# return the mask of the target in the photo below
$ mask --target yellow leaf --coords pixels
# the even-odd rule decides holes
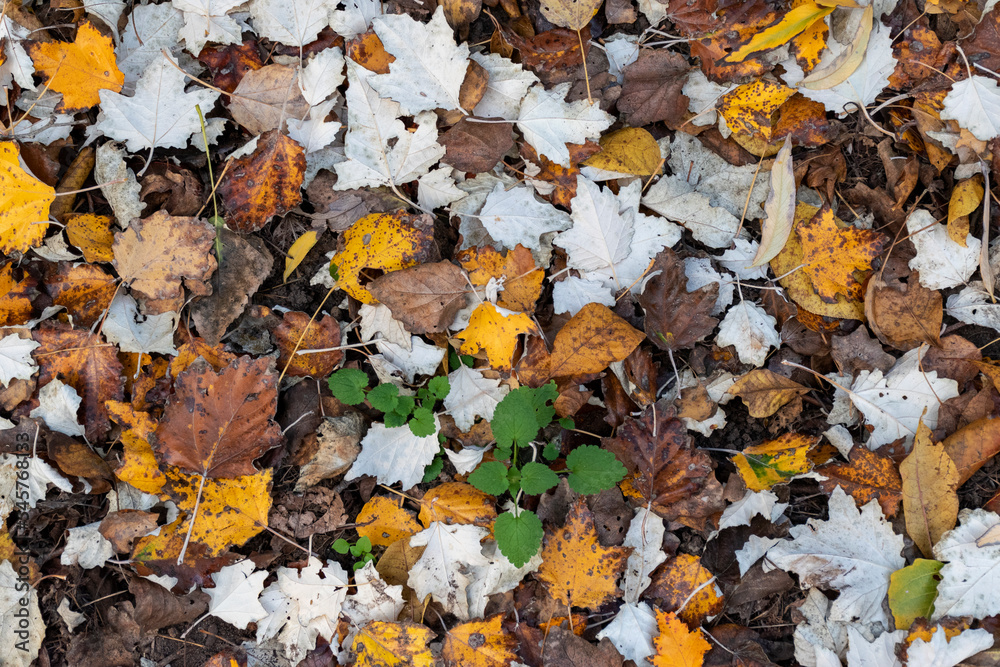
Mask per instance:
[[[29,248],[40,246],[48,226],[49,208],[55,197],[55,190],[27,173],[21,166],[18,158],[19,152],[15,142],[0,142],[0,192],[4,193],[0,206],[0,252],[8,254],[14,252],[26,253]]]
[[[495,499],[469,484],[456,482],[442,484],[427,492],[420,501],[421,507],[419,518],[426,528],[432,522],[436,521],[448,524],[472,524],[489,528],[496,518]]]
[[[766,220],[763,224],[760,246],[750,267],[759,266],[768,262],[780,253],[786,244],[794,223],[796,204],[796,192],[793,161],[791,155],[791,137],[787,136],[773,163],[771,171],[770,189],[765,205]]]
[[[410,536],[420,531],[420,527],[414,517],[413,513],[401,507],[398,501],[384,496],[374,496],[366,503],[355,519],[358,535],[364,537],[368,537],[372,544],[376,546],[388,546],[397,541]]]
[[[833,11],[835,7],[822,7],[814,3],[806,3],[791,10],[776,24],[758,33],[745,45],[725,58],[724,62],[735,63],[742,62],[747,56],[758,51],[779,47],[809,27],[815,22],[822,19]]]
[[[535,333],[537,328],[529,316],[523,313],[502,314],[492,303],[484,302],[475,309],[470,317],[468,327],[455,336],[464,341],[460,349],[461,354],[475,354],[481,350],[485,351],[490,365],[497,370],[509,370],[519,334]]]
[[[855,72],[862,61],[866,52],[873,25],[873,4],[869,4],[864,10],[855,34],[846,50],[827,66],[812,72],[801,82],[801,86],[814,90],[822,90],[831,88],[845,81]]]
[[[943,444],[932,442],[930,429],[920,421],[911,453],[900,463],[899,468],[902,479],[903,503],[907,532],[924,555],[929,557],[933,556],[932,547],[945,532],[954,528],[958,516],[959,504],[957,493],[959,474],[956,466]]]
[[[112,220],[110,216],[91,214],[79,214],[70,216],[66,221],[66,230],[69,243],[79,248],[87,262],[110,262],[114,259],[112,247],[114,240],[114,235],[110,228]]]
[[[124,428],[120,437],[125,448],[121,463],[116,471],[118,478],[147,493],[158,495],[166,482],[166,476],[159,470],[155,455],[149,441],[156,430],[157,422],[148,413],[134,410],[129,403],[117,401],[108,401],[106,405],[110,419]]]
[[[702,637],[699,630],[690,631],[686,625],[672,613],[666,613],[659,609],[655,609],[659,634],[654,640],[656,653],[647,659],[656,667],[702,667],[704,660],[704,655],[711,647],[707,641]]]
[[[859,229],[850,226],[840,227],[831,209],[827,205],[808,222],[796,225],[796,233],[801,241],[804,267],[802,271],[808,275],[816,292],[822,300],[828,303],[835,303],[837,295],[860,299],[864,298],[862,285],[866,276],[871,270],[871,262],[881,255],[883,246],[888,241],[888,237],[876,231]]]
[[[556,377],[601,372],[612,362],[624,360],[639,344],[646,337],[605,306],[597,303],[588,303],[560,330],[555,339],[551,357],[551,377]]]
[[[753,491],[767,490],[778,484],[789,481],[796,476],[807,472],[811,467],[811,462],[808,457],[809,451],[817,442],[817,438],[795,433],[787,433],[775,440],[745,448],[741,453],[733,457],[733,461],[748,488]]]
[[[63,111],[77,111],[87,109],[100,102],[99,90],[106,89],[117,93],[123,88],[124,76],[116,64],[114,49],[111,38],[101,34],[91,23],[86,22],[78,30],[74,42],[38,42],[29,44],[28,49],[37,71],[47,82],[50,89],[64,96],[57,110]]]
[[[351,648],[356,657],[354,664],[358,667],[433,667],[434,659],[430,650],[426,645],[436,634],[425,626],[402,622],[370,621],[358,631]]]
[[[741,398],[747,406],[751,417],[760,419],[772,416],[783,406],[797,396],[808,393],[809,389],[790,379],[763,368],[752,370],[737,381],[729,388],[728,393]]]
[[[982,176],[978,174],[955,184],[950,199],[948,213],[948,230],[949,236],[965,248],[969,225],[968,216],[979,207],[982,202],[984,191]]]
[[[448,631],[444,643],[442,654],[446,664],[459,665],[471,667],[506,667],[518,658],[515,650],[518,640],[504,632],[501,626],[503,615],[497,614],[489,619],[461,624]]]
[[[368,214],[357,221],[341,236],[342,250],[334,256],[331,263],[338,271],[338,286],[359,301],[366,304],[374,304],[378,302],[364,286],[383,273],[399,270],[431,260],[434,249],[432,224],[424,217],[397,212]]]
[[[710,583],[714,575],[702,565],[699,557],[682,553],[671,559],[655,572],[651,588],[647,591],[647,595],[662,600],[662,607],[676,611],[681,620],[690,625],[699,625],[709,616],[717,615],[723,610],[724,602],[721,592],[716,584]]]
[[[584,165],[604,170],[635,175],[646,176],[658,173],[662,162],[659,145],[649,132],[641,128],[623,128],[607,134],[600,138],[601,151],[583,162]]]
[[[30,317],[33,309],[32,300],[38,282],[25,271],[21,280],[16,280],[14,271],[16,267],[14,261],[0,266],[0,326],[7,326],[24,324]]]
[[[283,282],[287,282],[288,278],[292,273],[301,263],[309,252],[316,244],[318,240],[318,234],[314,231],[308,231],[303,234],[292,244],[287,253],[285,260],[285,268],[283,274]]]
[[[542,0],[540,8],[543,16],[549,21],[555,25],[573,30],[580,30],[586,26],[596,14],[604,0]]]
[[[721,98],[717,104],[718,111],[724,118],[735,136],[760,138],[767,142],[771,139],[772,124],[771,117],[796,91],[786,86],[764,79],[758,79],[752,82],[739,86]]]
[[[477,248],[469,248],[460,252],[456,258],[468,273],[470,282],[475,286],[486,286],[491,278],[499,280],[503,278],[503,289],[499,294],[497,305],[512,311],[532,313],[541,290],[545,272],[537,267],[530,251],[520,244],[509,250],[505,256],[489,245]]]

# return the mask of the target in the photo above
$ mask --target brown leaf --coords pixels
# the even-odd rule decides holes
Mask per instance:
[[[859,507],[876,498],[884,514],[889,518],[895,515],[902,500],[902,482],[895,463],[890,457],[870,450],[862,445],[855,445],[850,452],[848,463],[839,462],[829,464],[816,468],[815,472],[827,479],[819,481],[824,493],[829,495],[838,486],[854,498]]]
[[[704,523],[704,519],[723,507],[721,488],[714,475],[712,459],[706,453],[696,448],[683,423],[676,419],[674,410],[658,403],[645,409],[639,418],[632,418],[619,428],[615,437],[602,439],[603,445],[617,456],[634,476],[628,484],[645,502],[650,502],[654,511],[668,520],[678,520],[690,526],[698,526]]]
[[[491,170],[514,144],[511,124],[502,123],[480,123],[463,118],[440,137],[437,141],[447,149],[442,162],[462,171],[479,173]]]
[[[297,352],[314,349],[326,349],[341,346],[341,331],[339,322],[331,316],[325,314],[320,318],[310,321],[309,314],[299,311],[284,312],[282,322],[272,332],[279,351],[278,364],[288,376],[321,378],[330,375],[343,358],[343,350],[333,350],[325,352],[310,352],[303,355]],[[291,356],[297,345],[295,356]]]
[[[973,379],[979,374],[981,368],[976,364],[982,360],[982,354],[977,345],[958,335],[950,335],[941,339],[939,346],[929,348],[923,358],[921,366],[923,372],[928,373],[935,370],[939,377],[946,377],[956,380],[960,388]]]
[[[0,267],[0,326],[6,326],[23,324],[30,318],[32,311],[32,299],[37,292],[37,280],[19,269],[15,272],[15,263],[11,262]]]
[[[146,211],[164,210],[172,216],[194,216],[200,211],[204,201],[203,185],[200,179],[192,170],[170,163],[154,163],[141,180],[140,200],[146,204]]]
[[[339,417],[325,417],[314,435],[315,447],[310,443],[307,449],[299,450],[296,461],[302,461],[295,489],[298,494],[323,480],[343,474],[353,463],[361,452],[359,444],[363,435],[365,423],[359,412],[351,412]]]
[[[865,370],[871,371],[877,369],[887,372],[895,362],[895,358],[885,352],[875,339],[871,338],[865,326],[860,326],[848,336],[834,336],[832,340],[832,357],[841,372],[852,377]]]
[[[157,528],[158,522],[158,517],[156,513],[137,510],[119,510],[109,513],[101,522],[99,529],[101,535],[112,543],[116,552],[121,553],[131,553],[133,542],[138,538],[148,534]]]
[[[544,658],[543,667],[621,667],[623,663],[623,658],[609,639],[605,638],[595,645],[571,631],[560,627],[555,627],[550,630],[544,641]]]
[[[228,93],[232,93],[247,73],[264,67],[258,52],[257,40],[249,39],[240,44],[235,44],[212,46],[205,47],[198,56],[198,60],[208,68],[212,75],[212,83]]]
[[[645,312],[645,330],[650,340],[661,349],[670,350],[688,349],[711,332],[718,325],[718,320],[709,316],[716,302],[719,286],[715,284],[706,285],[692,292],[686,290],[687,280],[682,262],[672,250],[666,248],[657,257],[650,272],[661,271],[650,279],[637,299]]]
[[[47,441],[47,450],[50,457],[55,461],[62,472],[68,475],[81,477],[94,480],[103,479],[109,480],[113,478],[112,470],[105,461],[87,444],[58,432],[48,434]]]
[[[540,33],[528,39],[503,26],[503,36],[520,54],[524,67],[532,71],[540,77],[547,86],[575,80],[583,62],[576,30],[558,28]],[[590,43],[590,31],[587,27],[580,31],[585,53],[589,53]]]
[[[188,471],[215,478],[232,478],[258,473],[252,461],[282,441],[280,429],[272,419],[277,407],[277,376],[270,358],[253,359],[241,356],[220,373],[214,373],[206,362],[198,360],[176,378],[175,394],[168,403],[155,435],[156,448],[162,461]]]
[[[408,331],[413,334],[444,332],[454,320],[457,313],[466,304],[466,296],[470,289],[463,270],[451,262],[443,261],[435,263],[424,263],[413,267],[387,273],[381,276],[368,285],[368,291],[377,299],[389,308],[394,318],[402,322]]]
[[[600,151],[599,144],[589,141],[584,144],[566,144],[570,157],[570,166],[566,167],[554,162],[543,156],[538,156],[535,150],[525,142],[521,143],[519,150],[522,157],[527,161],[539,166],[540,172],[533,178],[551,183],[555,186],[551,196],[552,203],[571,209],[571,201],[575,197],[577,184],[577,177],[580,173],[580,164]]]
[[[752,370],[734,383],[727,392],[741,398],[747,406],[750,416],[754,418],[766,418],[772,416],[783,406],[797,396],[808,393],[808,388],[786,377],[777,374],[769,370],[761,368]]]
[[[285,119],[307,117],[310,107],[300,92],[298,82],[298,67],[286,65],[272,64],[259,69],[246,72],[233,92],[229,108],[232,118],[252,135],[258,135],[273,130],[280,129]]]
[[[709,616],[714,616],[721,612],[724,606],[722,595],[718,594],[714,583],[708,583],[713,577],[712,573],[703,566],[699,557],[689,554],[679,554],[665,563],[653,573],[652,583],[645,592],[646,596],[657,599],[657,606],[666,611],[676,612],[679,618],[690,625],[699,625]]]
[[[1000,453],[1000,418],[991,417],[978,420],[964,427],[944,440],[943,445],[947,453],[953,460],[958,472],[958,485],[962,485],[987,462]]]
[[[183,597],[173,595],[170,591],[161,585],[140,577],[130,577],[129,582],[129,591],[135,596],[136,602],[135,619],[144,633],[152,633],[162,628],[182,623],[189,623],[204,613],[207,609],[210,598],[207,594],[200,590]]]
[[[216,258],[211,252],[215,237],[215,229],[204,220],[188,217],[173,217],[161,211],[144,219],[132,221],[128,228],[115,234],[113,265],[124,282],[133,290],[153,301],[179,298],[183,295],[181,281],[185,280],[189,288],[197,288],[197,283],[207,280],[217,268]],[[164,313],[149,302],[149,311],[153,314]],[[207,293],[202,285],[202,293]]]
[[[550,369],[551,377],[556,377],[601,372],[612,362],[624,360],[639,344],[645,336],[605,306],[597,303],[588,303],[557,333],[553,346]]]
[[[217,189],[226,204],[228,224],[237,231],[245,233],[258,231],[274,216],[284,214],[302,201],[301,185],[304,179],[306,164],[304,149],[295,141],[274,129],[259,138],[257,146],[252,154],[235,160]]]
[[[646,49],[641,51],[638,60],[625,68],[621,95],[617,102],[618,110],[627,115],[628,126],[639,127],[664,120],[669,127],[677,127],[682,123],[688,111],[689,99],[681,92],[690,69],[685,57],[680,54],[661,49]]]
[[[52,298],[54,305],[64,306],[69,314],[73,316],[74,322],[83,327],[89,327],[103,317],[117,289],[117,280],[95,264],[60,262],[55,265],[47,265],[45,277],[45,289]]]

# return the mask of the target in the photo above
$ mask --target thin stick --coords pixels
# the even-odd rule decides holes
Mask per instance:
[[[586,60],[586,54],[585,52],[580,29],[576,30],[581,51],[581,56],[582,60],[588,99],[588,103],[592,105],[593,101],[590,87],[588,70]]]

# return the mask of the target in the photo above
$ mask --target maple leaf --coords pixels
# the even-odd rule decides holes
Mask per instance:
[[[613,118],[597,105],[581,100],[570,103],[564,102],[570,87],[570,83],[562,83],[548,91],[539,83],[532,87],[522,101],[516,123],[524,138],[537,152],[539,156],[544,156],[563,166],[570,166],[570,155],[567,144],[581,144],[596,137],[613,123]]]
[[[920,284],[925,288],[939,290],[958,286],[966,283],[978,267],[981,244],[980,240],[970,235],[966,235],[964,247],[950,237],[945,226],[936,222],[930,212],[923,209],[917,209],[907,217],[906,228],[910,238],[917,251],[916,257],[910,260],[908,267],[919,272]]]
[[[249,9],[254,23],[254,27],[259,35],[273,41],[295,47],[302,47],[316,39],[321,31],[328,25],[328,14],[336,8],[337,3],[332,0],[306,0],[302,2],[288,3],[277,0],[250,0]]]
[[[56,109],[67,111],[81,111],[93,106],[104,98],[99,97],[99,92],[105,90],[116,93],[122,89],[124,76],[116,65],[111,38],[102,34],[89,21],[80,26],[73,43],[53,42],[30,43],[28,49],[37,70],[48,81],[48,88],[63,95],[63,99]]]
[[[872,261],[881,254],[883,246],[889,241],[886,236],[877,232],[849,227],[842,228],[837,225],[832,210],[825,206],[806,224],[797,224],[795,231],[802,242],[804,270],[809,276],[819,296],[828,303],[835,303],[837,293],[852,298],[861,298],[861,284],[854,276],[870,270]]]
[[[226,14],[242,4],[237,0],[172,0],[173,7],[183,13],[184,25],[175,36],[184,41],[188,51],[194,54],[200,53],[208,42],[219,44],[240,44],[242,31],[236,20]]]
[[[777,321],[760,307],[750,301],[744,301],[730,308],[720,325],[716,341],[720,348],[732,344],[736,349],[741,362],[758,366],[762,366],[767,356],[770,347],[780,348],[781,340],[775,327]]]
[[[215,478],[229,478],[256,474],[253,460],[280,443],[282,438],[279,427],[271,419],[277,408],[277,380],[272,361],[266,358],[252,360],[248,357],[239,357],[217,375],[205,361],[194,363],[176,378],[174,396],[168,403],[156,434],[157,450],[162,460],[184,470]]]
[[[263,589],[263,583],[269,573],[265,570],[256,571],[256,566],[252,560],[247,559],[233,565],[227,566],[211,575],[216,587],[205,589],[210,598],[209,613],[245,631],[249,623],[259,621],[267,616],[267,612],[257,599]]]
[[[644,328],[649,339],[659,348],[669,350],[689,349],[714,329],[719,321],[709,316],[718,294],[719,286],[710,284],[689,292],[686,288],[686,282],[683,278],[683,266],[674,253],[667,248],[658,254],[651,270],[651,276],[644,284],[638,300],[645,313]]]
[[[1000,543],[996,536],[1000,531],[1000,516],[982,509],[963,509],[959,514],[959,525],[943,535],[933,548],[934,559],[946,562],[941,570],[932,620],[936,620],[948,616],[958,617],[962,616],[985,617],[1000,611],[1000,599],[996,595],[1000,578]]]
[[[712,647],[700,634],[697,630],[693,632],[689,631],[686,625],[672,613],[667,613],[657,609],[656,614],[659,635],[655,640],[656,653],[649,661],[656,667],[700,667],[703,663],[703,656]]]
[[[1000,93],[996,81],[991,78],[977,75],[973,75],[963,80],[952,84],[951,88],[944,100],[944,107],[939,117],[957,121],[960,126],[968,130],[979,140],[988,141],[1000,135]]]
[[[29,338],[23,338],[14,332],[0,339],[0,382],[4,387],[8,387],[11,381],[15,379],[28,380],[38,367],[31,358],[31,352],[40,345]]]
[[[452,389],[442,403],[454,419],[457,427],[463,432],[468,431],[474,426],[476,416],[488,421],[492,419],[496,407],[509,390],[507,386],[500,386],[500,380],[487,378],[479,371],[460,363],[457,368],[447,376]]]
[[[491,366],[498,370],[510,369],[513,354],[517,344],[517,337],[522,334],[536,333],[537,327],[528,315],[521,313],[514,313],[500,309],[487,301],[478,305],[469,318],[468,326],[455,336],[464,341],[460,348],[461,354],[474,354],[481,350],[485,351]]]
[[[539,80],[533,72],[524,69],[520,63],[516,63],[496,53],[472,53],[470,58],[484,69],[488,75],[487,88],[473,110],[475,115],[481,118],[500,118],[512,121],[517,118],[521,102],[530,87]]]
[[[565,230],[572,226],[572,220],[566,213],[535,197],[533,190],[524,186],[507,189],[503,183],[497,183],[487,197],[477,217],[480,222],[493,239],[510,250],[519,245],[538,252],[542,246],[542,239],[545,235]]]
[[[156,353],[175,356],[178,352],[174,346],[173,337],[178,320],[177,312],[168,312],[156,315],[142,315],[134,298],[124,293],[119,293],[109,305],[107,316],[103,324],[103,333],[108,341],[118,345],[120,351],[147,354]]]
[[[545,536],[542,552],[542,565],[537,577],[547,585],[552,597],[566,605],[594,609],[618,593],[617,578],[625,567],[630,549],[619,547],[605,547],[599,544],[593,514],[580,496],[571,506],[564,526]]]
[[[19,163],[19,150],[15,142],[0,142],[0,188],[4,193],[4,204],[0,211],[0,252],[7,253],[16,252],[25,253],[30,248],[39,246],[43,241],[48,224],[49,207],[55,199],[55,189],[29,175]]]
[[[410,547],[426,547],[422,555],[410,570],[407,585],[415,591],[419,599],[423,600],[429,595],[449,612],[464,620],[469,620],[467,589],[472,580],[464,573],[472,568],[486,566],[489,562],[481,553],[480,541],[490,533],[484,528],[468,525],[447,525],[436,520],[425,530],[409,538]]]

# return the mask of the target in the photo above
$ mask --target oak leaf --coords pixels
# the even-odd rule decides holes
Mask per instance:
[[[215,239],[215,229],[205,221],[196,218],[172,217],[161,210],[144,219],[133,221],[127,229],[115,234],[113,265],[125,284],[152,301],[175,299],[183,295],[181,283],[184,279],[188,287],[201,294],[205,294],[205,287],[199,283],[208,279],[217,267],[216,258],[211,252]],[[159,311],[150,302],[149,311],[155,314]]]
[[[89,21],[79,27],[74,42],[38,42],[30,44],[28,48],[37,70],[48,83],[48,88],[64,96],[57,109],[64,111],[78,111],[86,109],[100,103],[99,90],[109,90],[116,93],[122,89],[124,76],[117,66],[111,38],[102,34]]]
[[[156,447],[161,460],[189,472],[212,478],[232,478],[256,474],[253,460],[282,441],[281,428],[271,419],[277,410],[277,375],[269,358],[240,357],[219,373],[214,373],[206,361],[196,361],[176,378],[174,395],[168,403],[156,432]]]
[[[516,347],[518,335],[537,333],[537,327],[528,315],[499,309],[489,302],[484,302],[475,309],[470,317],[468,327],[455,336],[464,341],[459,349],[462,354],[474,354],[481,350],[485,352],[491,366],[498,370],[510,370],[512,357]]]
[[[835,303],[837,294],[855,298],[863,295],[861,283],[856,276],[871,270],[872,261],[880,255],[888,237],[878,232],[848,227],[838,227],[835,216],[829,207],[824,207],[807,224],[799,224],[795,230],[801,240],[803,255],[804,271],[808,274],[818,295],[828,303]]]
[[[13,142],[0,142],[0,189],[4,194],[4,202],[0,210],[0,252],[7,254],[14,252],[26,253],[30,248],[41,245],[48,225],[49,208],[55,198],[55,190],[27,173],[20,165],[18,145]]]
[[[466,665],[470,667],[506,667],[519,657],[515,651],[518,643],[516,639],[502,630],[503,614],[497,614],[486,620],[468,622],[452,628],[447,632],[442,651],[442,656],[447,663]]]
[[[728,390],[729,394],[740,397],[747,406],[750,416],[754,418],[766,418],[772,416],[783,406],[796,397],[809,392],[808,388],[786,377],[765,369],[755,369],[746,374],[734,383]]]
[[[249,155],[236,159],[218,187],[218,191],[225,203],[228,213],[226,221],[236,231],[244,233],[259,231],[272,217],[286,213],[302,201],[301,188],[305,174],[306,162],[303,147],[277,130],[270,130],[258,138],[256,149]]]
[[[379,301],[389,307],[394,319],[401,321],[411,334],[437,333],[443,331],[453,322],[458,311],[465,306],[468,289],[465,273],[456,265],[446,261],[434,263],[427,263],[387,273],[375,279],[368,287],[369,293]]]
[[[646,282],[638,299],[645,313],[644,328],[649,339],[661,349],[672,350],[689,349],[711,332],[719,321],[709,316],[716,302],[719,285],[706,285],[692,292],[687,291],[684,265],[672,250],[666,248],[658,255],[650,272],[659,272]]]
[[[656,652],[649,660],[656,667],[699,667],[703,664],[704,654],[712,647],[701,635],[699,630],[690,631],[686,625],[672,613],[668,613],[658,609],[656,611],[659,634],[654,641]]]
[[[958,470],[943,444],[933,442],[930,429],[921,422],[918,426],[911,453],[898,465],[902,481],[902,494],[904,514],[906,521],[907,533],[925,556],[932,557],[932,549],[945,532],[954,528],[958,516],[959,502],[957,491],[959,480]]]
[[[555,529],[546,535],[542,552],[543,561],[537,577],[546,584],[553,598],[570,607],[574,606],[594,609],[618,594],[617,579],[625,567],[630,550],[622,547],[604,547],[599,542],[593,514],[582,496],[571,505],[564,527]]]
[[[591,303],[583,307],[558,333],[553,344],[550,371],[552,377],[587,374],[603,371],[610,363],[623,360],[637,347],[645,336],[636,330],[623,319],[601,304]]]

